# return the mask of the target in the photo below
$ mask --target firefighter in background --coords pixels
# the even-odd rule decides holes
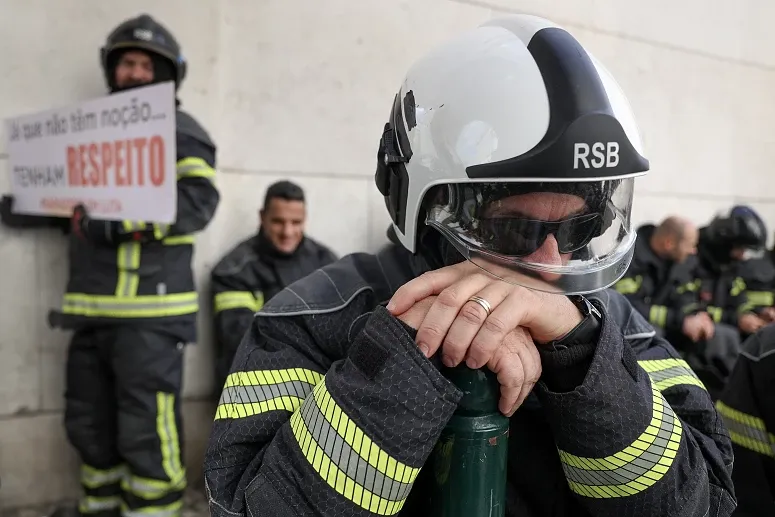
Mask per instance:
[[[62,507],[54,513],[58,516],[174,517],[180,515],[186,479],[181,416],[181,391],[184,343],[195,342],[198,299],[191,267],[195,235],[209,224],[219,202],[219,194],[214,185],[216,145],[193,117],[177,110],[177,219],[171,226],[134,221],[108,221],[92,219],[82,206],[77,207],[69,220],[13,214],[11,198],[4,198],[0,212],[4,223],[13,227],[64,226],[70,232],[69,277],[62,310],[49,316],[52,326],[75,330],[67,355],[65,425],[69,439],[82,458],[81,481],[84,492],[78,509]],[[142,15],[122,23],[109,36],[100,56],[110,93],[168,80],[179,86],[186,74],[186,62],[173,35],[150,16]]]
[[[743,344],[741,353],[725,389],[716,405],[725,422],[733,444],[735,464],[732,476],[738,501],[735,517],[758,517],[775,515],[775,389],[775,325],[766,325],[746,340]]]
[[[616,290],[625,295],[633,305],[655,328],[662,335],[677,348],[703,381],[713,397],[717,396],[737,356],[740,344],[740,337],[736,327],[725,323],[715,322],[707,311],[706,305],[700,302],[700,282],[696,277],[697,261],[696,257],[699,233],[695,225],[687,219],[673,216],[666,218],[657,228],[653,225],[644,225],[638,229],[635,254],[626,274],[615,286]]]
[[[269,300],[288,285],[337,259],[333,252],[320,243],[305,235],[306,211],[305,195],[301,187],[289,181],[280,181],[267,188],[262,208],[259,212],[260,226],[257,234],[239,244],[225,255],[211,272],[211,283],[216,340],[216,384],[219,395],[224,383],[238,346],[249,327],[254,314]]]
[[[728,517],[734,509],[731,443],[707,392],[672,346],[659,336],[622,296],[609,288],[625,271],[634,243],[631,216],[634,180],[648,170],[631,109],[615,79],[568,32],[539,17],[517,15],[492,20],[434,48],[411,66],[394,101],[377,153],[376,185],[385,199],[398,243],[377,254],[354,253],[309,275],[277,295],[257,313],[238,350],[218,406],[205,463],[205,478],[212,516],[432,516],[429,498],[436,474],[426,462],[460,401],[463,392],[441,374],[440,366],[493,370],[500,385],[499,411],[510,418],[505,516]]]

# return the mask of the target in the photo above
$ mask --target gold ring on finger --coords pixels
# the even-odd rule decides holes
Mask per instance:
[[[468,301],[474,302],[481,306],[485,311],[488,317],[491,313],[492,307],[489,302],[485,299],[481,297],[477,296],[472,296]]]

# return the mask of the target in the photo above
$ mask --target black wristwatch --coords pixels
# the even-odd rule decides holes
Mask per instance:
[[[597,341],[602,322],[602,316],[599,310],[586,298],[580,295],[570,295],[568,297],[580,311],[583,317],[582,321],[567,334],[558,340],[548,343],[556,349],[562,349],[581,344],[589,344]]]

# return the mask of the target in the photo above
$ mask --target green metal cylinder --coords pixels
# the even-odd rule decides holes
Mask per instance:
[[[498,411],[499,385],[494,374],[488,370],[472,370],[463,365],[459,367],[441,370],[443,374],[464,393],[455,413],[443,431],[433,453],[434,486],[430,506],[432,517],[503,517],[505,512],[506,471],[508,448],[509,420]]]

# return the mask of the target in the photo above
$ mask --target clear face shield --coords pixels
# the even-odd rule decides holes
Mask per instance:
[[[623,276],[631,260],[636,235],[631,224],[634,179],[583,182],[483,183],[453,184],[436,188],[427,208],[426,224],[438,230],[467,259],[488,273],[507,282],[546,292],[569,294],[583,294],[598,291],[610,286]]]

